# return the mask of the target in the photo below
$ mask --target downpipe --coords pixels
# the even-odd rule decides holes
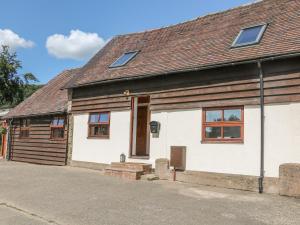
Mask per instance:
[[[264,136],[265,126],[264,119],[265,121],[264,106],[264,75],[262,67],[261,61],[258,61],[257,64],[259,72],[260,86],[260,109],[261,135],[260,140],[261,144],[260,159],[260,175],[258,180],[259,188],[259,193],[262,194],[264,190],[263,182],[264,180]]]

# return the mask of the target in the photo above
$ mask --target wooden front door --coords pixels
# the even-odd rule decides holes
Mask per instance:
[[[145,96],[141,97],[134,97],[132,101],[132,127],[131,152],[131,156],[149,156],[148,148],[149,136],[149,100],[150,100],[148,96],[144,97]]]
[[[137,118],[137,125],[136,144],[136,155],[139,156],[144,156],[148,154],[146,154],[147,144],[147,128],[148,110],[148,106],[140,106],[138,107]]]

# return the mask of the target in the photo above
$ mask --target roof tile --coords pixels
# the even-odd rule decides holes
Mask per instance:
[[[21,117],[25,116],[40,115],[66,112],[67,108],[68,97],[67,90],[62,88],[75,76],[78,69],[73,69],[71,70],[66,70],[61,73],[51,80],[44,86],[31,95],[30,97],[26,99],[9,112],[5,117],[6,118]]]
[[[114,38],[101,50],[79,71],[80,75],[67,85],[72,87],[95,83],[103,81],[148,75],[157,75],[165,73],[169,73],[219,64],[257,58],[290,53],[300,51],[300,0],[265,0],[249,5],[243,6],[222,12],[206,16],[190,21],[169,27],[148,31],[118,36]],[[260,43],[255,45],[237,48],[231,48],[232,43],[239,32],[243,28],[259,24],[268,23],[267,29]],[[108,68],[112,63],[125,52],[139,50],[139,54],[131,61],[123,67],[115,68]]]

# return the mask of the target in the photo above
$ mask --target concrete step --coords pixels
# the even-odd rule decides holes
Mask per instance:
[[[105,175],[108,175],[122,178],[132,180],[139,180],[144,173],[144,171],[140,170],[131,169],[116,167],[107,167],[105,170]]]
[[[132,170],[142,171],[145,173],[143,174],[148,174],[152,172],[152,166],[151,164],[141,163],[127,162],[123,163],[117,162],[112,162],[110,167],[113,168],[122,168]]]

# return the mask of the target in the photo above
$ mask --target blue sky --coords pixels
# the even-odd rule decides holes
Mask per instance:
[[[215,12],[241,5],[246,3],[253,2],[253,0],[159,0],[64,0],[28,0],[24,1],[16,0],[0,0],[1,9],[0,20],[0,43],[8,43],[16,50],[20,60],[22,60],[23,68],[22,72],[32,72],[37,76],[41,83],[45,83],[61,71],[68,68],[73,68],[81,66],[85,64],[95,51],[102,47],[105,42],[115,35],[140,31],[171,25],[198,17],[206,14]],[[69,36],[72,29],[71,39]],[[46,45],[48,39],[48,49]]]

